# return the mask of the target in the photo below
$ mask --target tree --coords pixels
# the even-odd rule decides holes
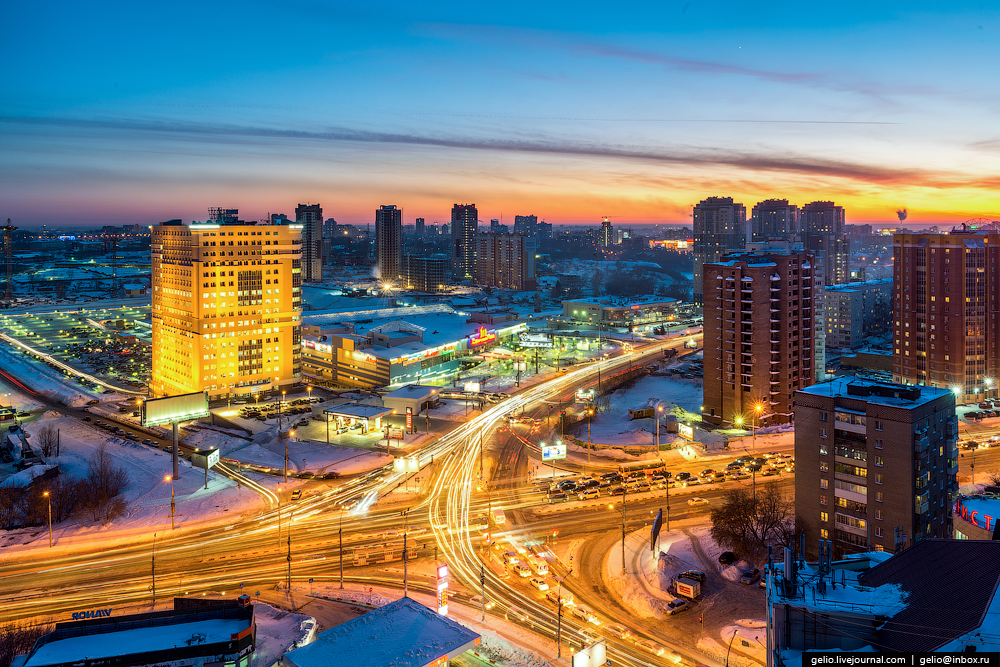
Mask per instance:
[[[52,630],[51,626],[12,622],[0,626],[0,667],[8,667],[16,656],[29,653],[38,639]]]
[[[993,469],[987,472],[987,478],[992,486],[1000,487],[1000,469]]]
[[[129,485],[129,475],[123,467],[116,465],[111,455],[108,453],[106,443],[102,443],[88,461],[88,474],[81,484],[79,492],[80,506],[81,510],[88,519],[104,525],[125,514],[127,510],[127,502],[119,495]]]
[[[790,545],[794,532],[794,506],[791,500],[784,496],[775,481],[757,486],[756,494],[749,488],[741,486],[726,492],[723,505],[711,511],[712,530],[711,534],[716,543],[725,549],[733,551],[749,562],[758,565],[764,563],[770,546],[776,549]]]
[[[43,427],[37,434],[36,439],[40,452],[43,457],[49,457],[55,452],[58,435],[56,428],[53,425],[49,424]]]

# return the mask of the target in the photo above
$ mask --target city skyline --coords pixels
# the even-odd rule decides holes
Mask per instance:
[[[362,5],[210,8],[183,4],[139,14],[109,5],[85,10],[67,3],[43,14],[31,5],[9,11],[8,63],[0,137],[0,216],[22,226],[153,223],[173,217],[203,219],[205,207],[231,201],[249,220],[291,210],[298,201],[321,201],[328,216],[346,223],[366,224],[375,202],[400,201],[407,224],[417,217],[443,222],[452,203],[475,200],[483,220],[532,213],[553,224],[599,223],[604,214],[627,223],[689,223],[692,204],[708,196],[731,196],[747,205],[778,196],[800,205],[829,199],[846,208],[849,222],[892,223],[897,209],[908,208],[910,223],[952,223],[999,214],[995,192],[1000,176],[992,81],[998,58],[990,47],[999,14],[969,3],[942,11],[914,4],[812,9],[789,5],[765,8],[679,2],[607,12],[565,7],[485,9],[460,5],[368,7]],[[318,39],[285,41],[307,24]]]

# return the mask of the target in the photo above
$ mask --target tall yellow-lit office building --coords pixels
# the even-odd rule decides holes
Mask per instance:
[[[152,226],[152,323],[153,345],[151,393],[158,397],[206,390],[211,398],[262,394],[300,381],[301,255],[301,224],[255,224],[229,219],[216,222],[183,224],[179,219]]]

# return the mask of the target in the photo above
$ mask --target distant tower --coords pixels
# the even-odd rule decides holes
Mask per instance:
[[[4,244],[4,251],[6,270],[6,285],[4,294],[4,298],[9,300],[13,298],[12,280],[12,257],[13,233],[17,228],[11,224],[11,220],[9,217],[5,225],[0,228],[3,232]]]
[[[475,236],[478,228],[478,212],[475,204],[455,204],[452,211],[451,228],[453,270],[453,278],[458,281],[473,278]]]
[[[303,280],[307,282],[318,282],[322,280],[322,236],[323,214],[321,204],[299,204],[295,210],[296,224],[302,224],[302,253],[301,264]]]
[[[379,271],[379,277],[384,282],[397,282],[401,276],[402,262],[402,210],[393,205],[383,205],[376,212],[375,229],[376,239],[375,243],[376,265]]]
[[[724,253],[744,249],[746,233],[746,210],[744,204],[736,202],[730,197],[708,197],[693,208],[694,259],[693,300],[700,305],[704,301],[703,280],[703,264],[717,261]]]
[[[425,234],[425,218],[421,217],[415,219],[415,233],[417,237],[423,237]]]

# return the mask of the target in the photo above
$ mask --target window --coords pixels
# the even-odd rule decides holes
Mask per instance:
[[[826,444],[820,444],[819,451],[820,455],[828,455],[828,448]],[[821,437],[825,437],[825,430],[821,429]]]
[[[875,478],[875,483],[878,484],[883,484],[884,482],[884,474],[882,473],[876,473]]]
[[[875,420],[875,429],[876,431],[880,431],[884,430],[884,426],[883,422],[879,420]]]
[[[820,520],[823,522],[828,522],[829,520],[828,513],[824,511],[820,512]]]
[[[824,412],[821,412],[820,414],[819,421],[824,422],[828,421],[828,413]]]
[[[823,472],[827,472],[829,471],[829,467],[828,462],[824,461],[820,462],[820,471]]]
[[[820,488],[827,489],[829,485],[829,483],[827,479],[821,479],[820,482]]]
[[[829,539],[829,530],[824,528],[820,530],[820,534],[821,538],[825,539]]]
[[[881,509],[876,509],[875,512],[875,519],[878,520],[883,520],[883,514]]]
[[[880,552],[884,552],[885,550],[884,546],[882,545],[875,545],[875,551]]]
[[[880,467],[884,465],[884,460],[882,456],[875,455],[875,465]]]
[[[876,525],[875,530],[875,536],[880,538],[883,537],[883,531],[882,527]]]
[[[828,505],[828,496],[824,495],[820,495],[820,504],[826,506],[824,505]]]
[[[876,439],[874,445],[875,449],[883,449],[883,440],[881,439]]]
[[[876,491],[875,494],[875,498],[876,502],[883,502],[884,500],[884,492],[880,491]]]

